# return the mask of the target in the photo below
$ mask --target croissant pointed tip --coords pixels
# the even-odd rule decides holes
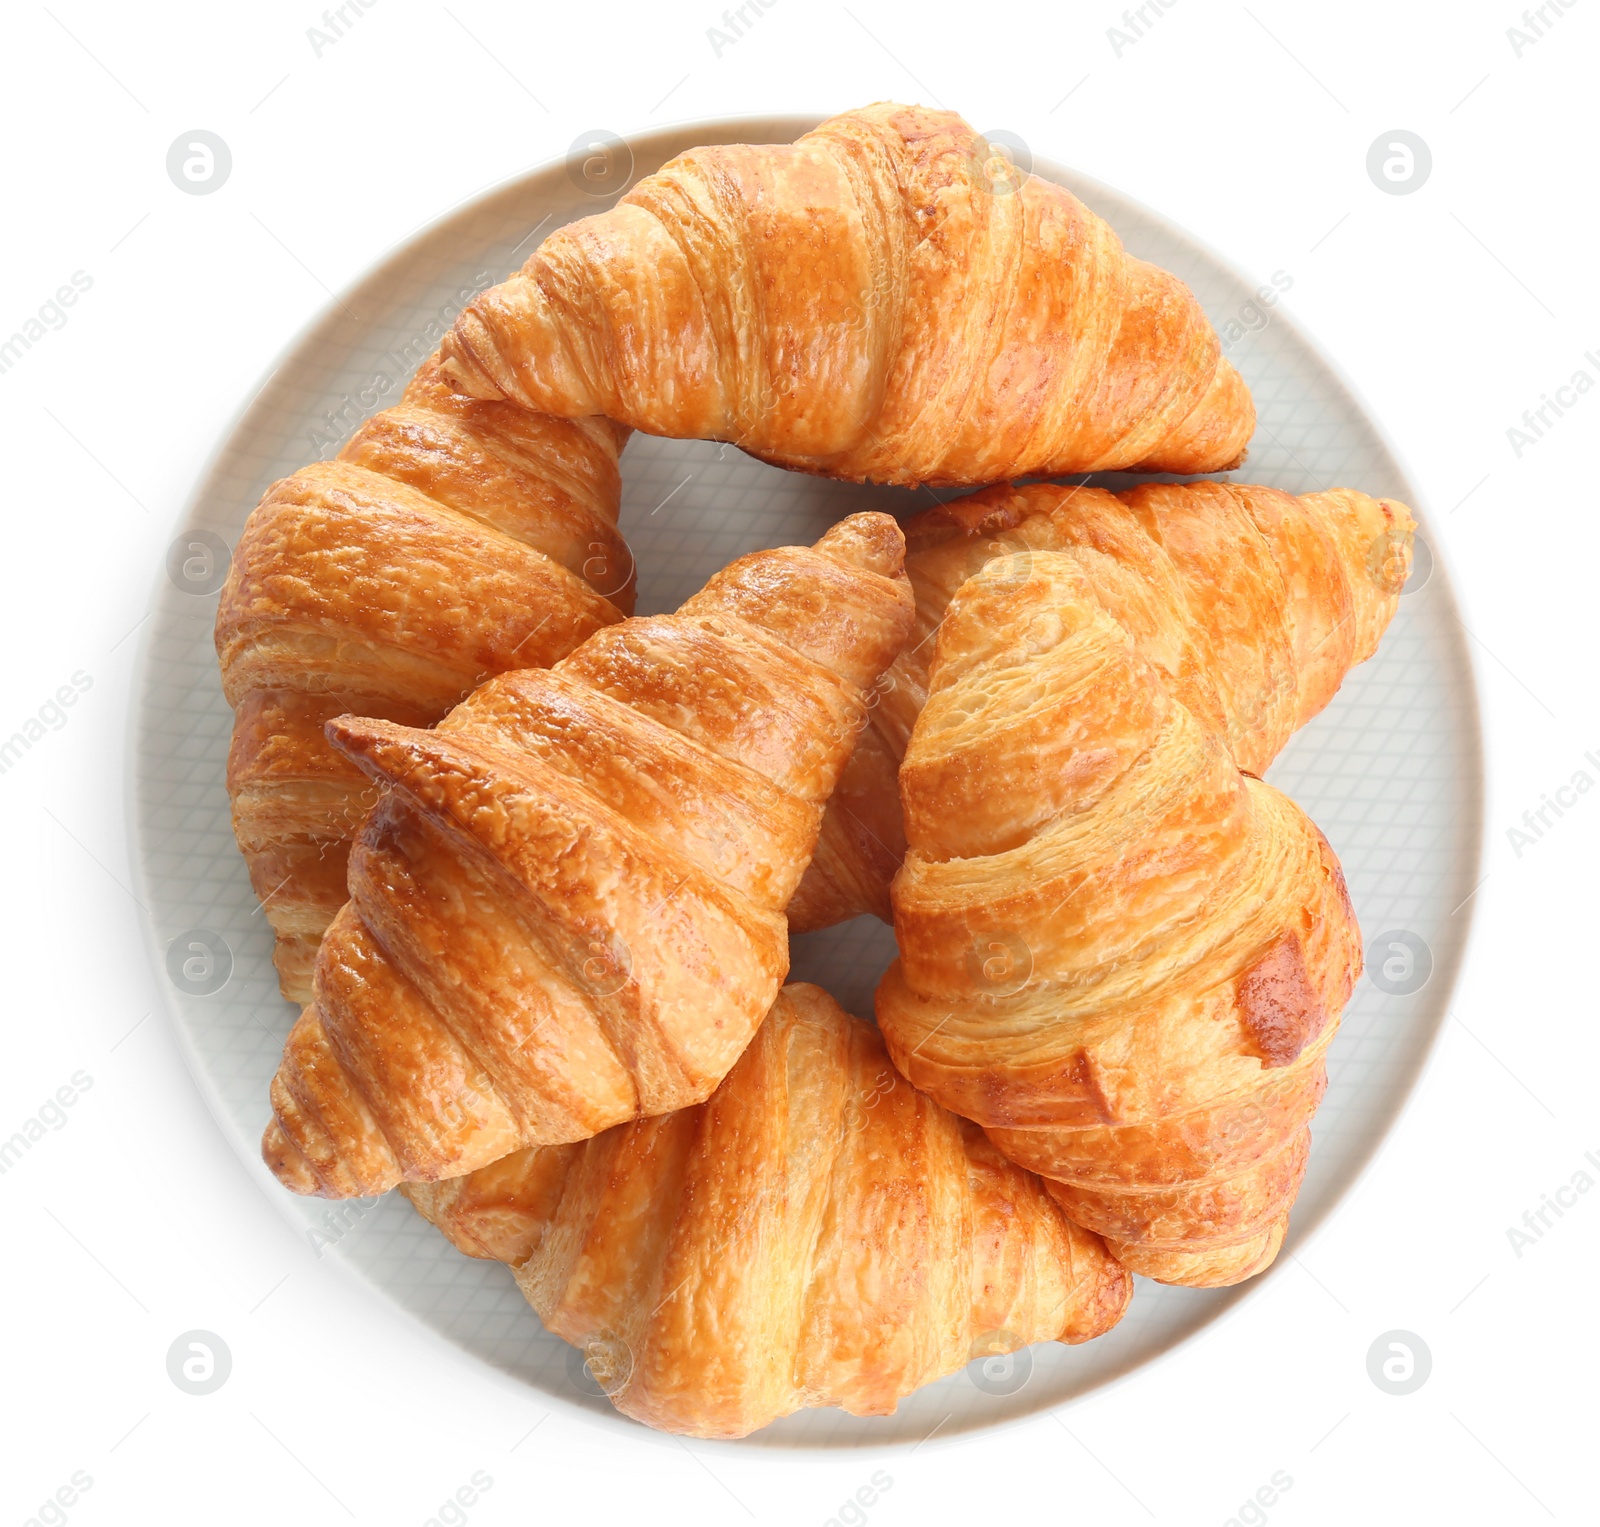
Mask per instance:
[[[273,1118],[262,1135],[261,1155],[264,1162],[282,1185],[300,1196],[317,1196],[321,1191],[321,1185],[304,1157],[288,1138],[277,1118]]]
[[[502,401],[507,396],[479,361],[472,344],[469,329],[477,321],[470,307],[458,318],[456,327],[445,338],[440,347],[438,371],[443,380],[458,393],[482,401]]]
[[[903,572],[906,546],[904,536],[893,516],[878,512],[866,512],[850,516],[832,527],[815,545],[815,549],[836,561],[891,578],[897,577]]]
[[[348,757],[355,758],[366,751],[366,746],[371,740],[370,727],[365,718],[347,714],[331,718],[324,723],[323,730],[326,739],[331,746]]]
[[[324,725],[324,734],[331,747],[362,766],[387,744],[392,744],[406,738],[414,729],[362,716],[346,714],[331,718]]]

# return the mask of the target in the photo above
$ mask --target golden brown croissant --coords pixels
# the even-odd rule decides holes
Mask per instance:
[[[1177,698],[1174,685],[1103,608],[1094,582],[1072,554],[1036,551],[1020,573],[998,558],[958,590],[938,634],[928,702],[917,721],[900,775],[910,850],[892,891],[900,957],[881,982],[876,1009],[892,1057],[913,1084],[983,1126],[1005,1154],[1045,1176],[1070,1217],[1101,1234],[1128,1268],[1166,1282],[1217,1286],[1251,1276],[1275,1256],[1305,1164],[1309,1119],[1325,1087],[1324,1055],[1361,964],[1360,937],[1335,856],[1313,824],[1284,795],[1239,770],[1220,737]]]
[[[928,511],[907,522],[907,571],[917,598],[917,622],[903,652],[880,685],[873,716],[829,806],[815,858],[790,907],[791,927],[806,932],[868,911],[889,919],[889,884],[906,851],[896,781],[897,767],[925,698],[935,635],[956,589],[988,560],[1004,557],[1007,576],[1022,578],[1035,551],[1066,551],[1081,567],[1100,603],[1162,674],[1173,695],[1226,742],[1241,769],[1260,776],[1294,733],[1328,704],[1350,668],[1370,657],[1395,610],[1408,568],[1412,520],[1406,506],[1342,488],[1298,497],[1270,488],[1229,483],[1147,484],[1116,495],[1091,487],[1000,486]]]
[[[1173,276],[1127,254],[1111,228],[1062,187],[1015,170],[954,113],[883,103],[834,117],[791,145],[705,147],[680,156],[630,190],[617,206],[555,231],[512,279],[472,300],[441,347],[446,375],[464,392],[572,417],[600,413],[656,435],[726,440],[774,464],[856,481],[965,484],[1110,468],[1197,473],[1236,466],[1254,428],[1253,402],[1191,292]]]
[[[758,552],[729,565],[673,616],[637,618],[601,630],[553,668],[504,674],[479,689],[432,731],[345,716],[328,724],[331,741],[385,789],[350,853],[349,902],[330,926],[316,963],[315,1000],[292,1029],[271,1095],[275,1117],[262,1144],[267,1163],[294,1191],[338,1197],[379,1193],[401,1181],[458,1176],[525,1146],[583,1139],[617,1123],[702,1102],[733,1066],[787,973],[785,907],[814,848],[822,812],[864,717],[864,695],[899,650],[912,615],[900,530],[886,514],[860,514],[839,523],[814,547]]]
[[[350,711],[416,726],[431,725],[491,673],[551,663],[633,608],[633,561],[616,528],[620,491],[617,458],[628,431],[605,420],[564,421],[503,404],[464,401],[438,380],[436,358],[423,365],[398,404],[367,421],[334,459],[306,467],[274,485],[246,522],[220,602],[215,630],[225,693],[236,714],[227,778],[237,839],[277,939],[275,957],[285,998],[310,1001],[312,963],[324,930],[344,901],[349,841],[376,795],[358,769],[326,743],[323,724]]]
[[[581,1144],[528,1150],[465,1178],[405,1188],[413,1203],[463,1250],[512,1262],[522,1290],[549,1330],[586,1351],[589,1368],[618,1410],[660,1429],[703,1437],[738,1438],[804,1406],[839,1406],[856,1415],[889,1415],[903,1396],[979,1356],[1045,1340],[1081,1343],[1112,1328],[1126,1309],[1132,1281],[1095,1236],[1070,1223],[1035,1178],[1008,1163],[980,1133],[897,1078],[877,1034],[813,985],[785,987],[746,1053],[708,1102],[667,1116],[623,1125]]]

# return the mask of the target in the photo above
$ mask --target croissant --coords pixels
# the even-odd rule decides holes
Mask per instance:
[[[1325,1087],[1324,1056],[1361,964],[1360,935],[1335,855],[1312,823],[1287,797],[1238,768],[1222,739],[1176,696],[1175,687],[1102,606],[1094,582],[1074,555],[1043,550],[1019,573],[996,559],[957,591],[937,637],[928,702],[917,720],[900,774],[909,850],[892,892],[900,955],[878,988],[877,1016],[894,1063],[913,1084],[980,1125],[1010,1158],[1050,1179],[1050,1190],[1075,1222],[1102,1235],[1124,1266],[1163,1282],[1205,1286],[1233,1283],[1263,1269],[1275,1256],[1306,1161],[1309,1119]]]
[[[285,998],[309,1002],[312,964],[323,932],[344,901],[349,841],[376,795],[358,769],[326,743],[323,724],[351,711],[412,726],[430,726],[485,678],[504,669],[549,664],[633,609],[633,562],[616,528],[620,493],[618,455],[628,431],[605,420],[567,421],[455,396],[439,379],[435,357],[414,377],[398,405],[368,420],[333,460],[310,465],[273,485],[246,522],[219,604],[215,633],[225,693],[236,714],[227,774],[236,837],[276,938],[275,958]]]
[[[866,912],[890,919],[889,884],[906,852],[897,782],[898,765],[927,695],[928,668],[938,627],[956,590],[987,561],[1001,556],[1007,577],[1024,577],[1034,552],[1066,552],[1079,564],[1101,605],[1160,672],[1176,699],[1222,738],[1243,770],[1261,776],[1292,735],[1329,703],[1349,669],[1371,657],[1394,612],[1409,566],[1412,519],[1406,506],[1342,488],[1299,497],[1261,486],[1205,482],[1142,485],[1116,495],[1091,487],[1001,486],[932,509],[907,522],[907,572],[918,602],[912,635],[876,693],[872,718],[828,808],[816,855],[790,907],[791,926],[805,932]]]
[[[586,1352],[589,1369],[618,1410],[657,1428],[699,1437],[738,1438],[804,1406],[838,1406],[856,1415],[892,1414],[900,1397],[980,1356],[1044,1340],[1084,1342],[1116,1325],[1131,1296],[1131,1280],[1095,1236],[1073,1225],[1032,1176],[1009,1164],[980,1133],[898,1079],[875,1032],[814,986],[785,987],[746,1052],[709,1101],[673,1114],[623,1125],[580,1144],[530,1149],[462,1179],[405,1187],[414,1204],[465,1252],[513,1262],[520,1287],[549,1330]]]
[[[789,963],[783,910],[814,848],[823,810],[864,718],[864,696],[900,648],[912,615],[900,530],[888,515],[862,513],[837,524],[815,547],[758,552],[726,567],[674,615],[632,619],[600,630],[551,669],[504,673],[476,691],[432,731],[347,715],[328,723],[330,741],[384,789],[349,855],[349,901],[329,927],[317,959],[313,1001],[292,1029],[271,1094],[274,1116],[262,1144],[266,1162],[293,1191],[339,1197],[380,1193],[402,1181],[458,1176],[526,1146],[580,1140],[621,1122],[701,1103],[733,1065],[780,988]]]
[[[656,435],[727,440],[769,463],[835,477],[905,485],[982,483],[1022,476],[1114,469],[1200,473],[1236,466],[1255,427],[1252,399],[1191,292],[1172,275],[1128,255],[1111,228],[1062,187],[1016,170],[954,113],[883,103],[834,117],[790,145],[700,147],[637,184],[616,206],[553,232],[513,278],[473,299],[441,346],[445,374],[462,391],[572,418],[601,413]]]

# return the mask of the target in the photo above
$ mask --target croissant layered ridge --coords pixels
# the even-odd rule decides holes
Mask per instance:
[[[814,986],[784,987],[747,1051],[708,1102],[675,1113],[622,1125],[580,1144],[529,1149],[461,1179],[406,1187],[412,1202],[465,1252],[510,1261],[524,1294],[548,1329],[584,1351],[589,1368],[618,1410],[657,1428],[703,1438],[738,1438],[804,1406],[837,1406],[857,1415],[891,1414],[902,1397],[980,1356],[1044,1340],[1083,1342],[1113,1327],[1127,1306],[1132,1280],[1094,1235],[1074,1225],[1036,1178],[1009,1163],[974,1126],[952,1115],[897,1076],[876,1033]]]
[[[1174,684],[1106,610],[1089,575],[1071,553],[1033,551],[1022,570],[993,559],[956,592],[938,634],[927,703],[916,720],[900,775],[910,849],[892,889],[900,956],[880,985],[876,1012],[892,1057],[911,1082],[981,1126],[1007,1156],[1051,1180],[1050,1190],[1076,1222],[1101,1234],[1127,1267],[1165,1282],[1223,1285],[1256,1273],[1275,1256],[1306,1161],[1308,1122],[1325,1086],[1324,1056],[1361,965],[1360,936],[1336,858],[1314,824],[1283,794],[1240,770],[1225,741],[1178,698]]]
[[[271,1094],[274,1117],[263,1142],[265,1160],[292,1190],[338,1197],[379,1193],[402,1181],[456,1177],[526,1146],[581,1140],[621,1122],[702,1102],[733,1065],[781,986],[789,962],[783,911],[815,846],[823,809],[866,716],[866,693],[897,653],[912,616],[900,532],[888,515],[864,514],[840,522],[814,547],[757,552],[726,567],[674,615],[633,618],[601,629],[552,668],[504,672],[478,689],[431,731],[372,718],[336,717],[328,738],[380,791],[349,856],[349,900],[323,938],[311,1002],[293,1028]]]
[[[829,807],[817,854],[790,909],[791,926],[805,932],[866,912],[890,918],[889,885],[907,847],[897,781],[900,760],[928,694],[928,672],[940,626],[956,590],[986,563],[998,561],[997,577],[1025,579],[1036,552],[1062,553],[1074,559],[1101,607],[1115,619],[1179,701],[1223,741],[1242,770],[1261,776],[1293,734],[1326,706],[1351,668],[1372,656],[1397,607],[1410,566],[1414,522],[1405,504],[1342,488],[1298,496],[1258,485],[1201,482],[1143,485],[1115,494],[1092,487],[1000,486],[934,508],[907,521],[907,571],[917,598],[916,625],[901,654],[879,686],[872,719]]]
[[[349,843],[376,794],[357,766],[329,745],[322,730],[330,718],[350,711],[417,727],[431,725],[492,673],[551,663],[633,608],[633,561],[616,527],[620,490],[617,456],[629,432],[604,420],[569,421],[454,395],[439,379],[436,357],[424,365],[396,405],[367,420],[334,459],[307,466],[273,485],[246,522],[220,599],[215,632],[225,694],[236,713],[227,773],[236,837],[276,938],[275,959],[286,998],[308,1002],[317,943],[344,900]]]
[[[599,413],[656,435],[727,440],[774,464],[835,477],[905,485],[986,483],[1023,476],[1118,468],[1195,474],[1236,466],[1255,426],[1252,400],[1192,293],[1171,274],[1129,256],[1110,227],[1062,187],[1016,169],[954,113],[883,102],[832,118],[791,144],[706,146],[681,155],[632,188],[615,207],[556,230],[511,279],[472,300],[441,347],[446,374],[463,392],[574,418]]]

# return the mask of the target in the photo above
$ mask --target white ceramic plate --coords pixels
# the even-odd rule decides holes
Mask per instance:
[[[269,1083],[294,1013],[277,995],[269,935],[232,838],[223,780],[231,717],[221,695],[210,633],[227,550],[269,482],[334,450],[360,418],[392,399],[472,289],[503,277],[552,228],[603,207],[674,154],[700,143],[790,141],[814,120],[773,118],[702,123],[648,135],[625,148],[587,163],[605,194],[564,162],[536,170],[442,218],[380,264],[293,343],[228,434],[183,518],[145,640],[133,720],[129,812],[147,936],[192,1073],[223,1129],[274,1201],[327,1254],[491,1370],[609,1425],[632,1428],[599,1398],[566,1345],[544,1332],[503,1267],[462,1257],[396,1194],[375,1203],[332,1205],[295,1199],[258,1161]],[[1296,1251],[1339,1203],[1392,1124],[1432,1044],[1460,966],[1480,854],[1481,760],[1473,679],[1450,587],[1429,553],[1427,517],[1379,428],[1337,373],[1283,313],[1184,233],[1119,195],[1051,163],[1034,162],[1034,171],[1069,187],[1115,226],[1130,249],[1186,279],[1208,310],[1254,392],[1260,420],[1243,478],[1301,492],[1340,484],[1403,499],[1420,512],[1419,562],[1377,658],[1351,675],[1333,706],[1293,741],[1271,776],[1309,811],[1341,854],[1370,958],[1330,1057],[1331,1080],[1285,1252]],[[928,493],[837,485],[759,464],[730,447],[635,436],[625,451],[622,526],[638,559],[640,614],[673,609],[713,571],[749,549],[811,541],[841,515],[868,506],[906,513],[930,502]],[[1140,1282],[1130,1313],[1111,1335],[1081,1348],[1040,1344],[995,1369],[957,1374],[908,1398],[894,1418],[856,1419],[835,1410],[802,1412],[758,1434],[756,1445],[849,1447],[899,1442],[987,1427],[1085,1395],[1156,1359],[1282,1274],[1287,1255],[1264,1277],[1231,1291],[1190,1291]],[[794,977],[816,980],[861,1015],[893,950],[889,929],[867,919],[795,941]]]

